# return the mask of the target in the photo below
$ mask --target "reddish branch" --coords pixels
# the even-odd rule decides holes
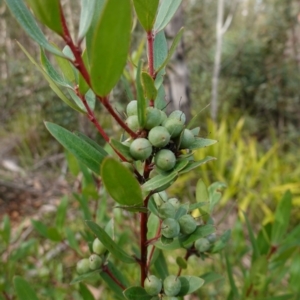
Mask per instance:
[[[103,272],[105,272],[119,287],[123,290],[127,289],[126,288],[114,275],[109,269],[107,265],[103,267]]]

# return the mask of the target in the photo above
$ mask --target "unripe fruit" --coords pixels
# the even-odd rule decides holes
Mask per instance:
[[[202,238],[198,239],[195,243],[195,247],[199,252],[203,252],[207,251],[210,247],[210,241],[209,243],[208,239],[204,238]]]
[[[165,112],[161,110],[160,111],[161,117],[160,124],[163,124],[167,119],[168,118]]]
[[[167,202],[161,205],[159,209],[159,214],[160,218],[164,219],[169,218],[174,218],[175,216],[175,212],[176,212],[174,207],[171,203]]]
[[[152,296],[158,295],[160,292],[162,288],[162,284],[161,280],[156,277],[157,276],[151,275],[147,277],[144,282],[144,288],[147,293],[148,294]]]
[[[76,265],[76,270],[79,275],[87,273],[90,270],[89,265],[89,259],[85,258],[80,260],[79,260]]]
[[[164,299],[162,300],[178,300],[179,298],[178,297],[170,296],[166,296],[162,298]]]
[[[152,145],[159,148],[166,146],[169,143],[170,139],[170,135],[168,131],[165,127],[161,126],[156,126],[149,131],[148,138]]]
[[[99,268],[100,268],[101,264],[102,266],[103,261],[101,257],[96,254],[92,254],[89,258],[89,267],[91,270],[95,270]]]
[[[132,115],[127,118],[125,122],[128,127],[133,131],[136,132],[140,128],[137,115]]]
[[[181,283],[177,276],[173,275],[170,275],[166,277],[163,283],[164,293],[168,296],[176,296],[180,291],[181,287]]]
[[[172,138],[178,137],[184,128],[184,126],[182,122],[177,119],[172,119],[168,118],[164,123],[163,126],[167,129],[170,134]]]
[[[170,218],[168,218],[164,220],[161,225],[161,231],[163,236],[167,238],[173,238],[179,235],[180,230],[180,226],[177,220]]]
[[[188,215],[182,215],[184,216],[180,217],[178,221],[180,226],[180,231],[184,234],[190,234],[194,232],[197,227],[196,221],[194,219],[191,215],[187,214]]]
[[[127,116],[137,115],[137,100],[133,100],[127,105],[126,110]]]
[[[168,171],[174,168],[174,167],[176,163],[176,158],[173,152],[169,150],[165,149],[161,150],[155,155],[155,157],[154,161],[156,166],[160,169],[164,171]]]
[[[186,120],[186,116],[185,116],[184,112],[183,112],[179,110],[176,110],[172,112],[169,116],[170,119],[175,119],[179,120],[182,124],[185,124]]]
[[[160,125],[161,115],[160,110],[159,110],[156,108],[151,107],[147,107],[146,112],[146,122],[144,128],[149,130],[156,126]]]
[[[96,238],[93,242],[92,248],[94,253],[98,254],[99,255],[105,254],[104,253],[106,250],[106,248],[98,238]]]
[[[190,147],[195,141],[195,138],[192,132],[188,129],[184,129],[183,133],[181,137],[180,149],[186,149]]]
[[[206,237],[206,238],[211,244],[215,242],[217,239],[217,235],[214,233],[211,234]]]
[[[164,191],[156,193],[153,196],[155,202],[158,207],[162,205],[162,204],[168,200],[168,197],[166,192]]]
[[[152,146],[150,142],[147,139],[143,138],[137,138],[131,143],[130,148],[130,153],[133,158],[137,160],[144,160],[148,158],[151,155],[152,151]]]
[[[167,200],[169,201],[168,202],[172,204],[174,207],[176,211],[180,206],[180,203],[178,199],[176,198],[171,198]]]

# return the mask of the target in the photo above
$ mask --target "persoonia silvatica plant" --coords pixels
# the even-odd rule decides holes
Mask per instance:
[[[200,161],[193,161],[193,150],[214,144],[216,141],[199,137],[199,127],[193,128],[197,115],[187,125],[185,114],[178,109],[167,116],[164,110],[166,106],[163,82],[166,67],[183,33],[181,28],[169,49],[164,33],[164,28],[170,21],[182,0],[97,0],[81,1],[81,10],[78,35],[74,39],[69,31],[62,5],[59,0],[6,0],[7,5],[17,20],[28,34],[41,48],[40,62],[36,62],[21,44],[19,45],[29,59],[41,72],[59,98],[72,108],[85,115],[92,122],[107,144],[114,150],[115,154],[110,155],[94,141],[80,133],[73,133],[55,124],[46,122],[47,129],[57,140],[96,176],[101,178],[107,192],[117,202],[118,207],[138,215],[139,231],[138,253],[128,253],[118,245],[111,230],[104,229],[91,220],[86,220],[86,224],[95,236],[90,257],[82,258],[77,264],[78,277],[71,282],[78,283],[98,272],[118,299],[178,299],[199,289],[205,283],[201,277],[182,275],[182,270],[187,267],[187,260],[192,254],[203,259],[222,249],[229,237],[229,231],[218,238],[215,233],[215,228],[211,214],[214,207],[221,197],[219,190],[223,185],[215,183],[207,190],[201,180],[197,183],[195,204],[185,203],[174,197],[168,197],[165,190],[171,186],[181,174],[186,173],[215,158],[207,157]],[[117,113],[109,101],[109,94],[121,78],[127,82],[127,86],[134,86],[134,92],[127,106],[124,119]],[[147,63],[138,58],[136,65],[130,54],[131,36],[137,19],[145,31]],[[122,130],[122,138],[109,136],[97,118],[94,110],[96,101],[100,102]],[[167,268],[157,267],[164,264],[163,250],[175,250],[180,248],[185,249],[185,255],[176,259],[179,269],[175,274],[169,274]],[[125,280],[123,275],[113,264],[117,260],[125,264],[134,264],[140,271],[140,286],[131,286],[123,282],[137,282],[131,278]],[[63,50],[48,41],[36,22],[35,18],[62,38],[65,43]],[[46,56],[46,52],[56,56],[56,68]],[[134,79],[131,83],[130,74],[135,74]]]

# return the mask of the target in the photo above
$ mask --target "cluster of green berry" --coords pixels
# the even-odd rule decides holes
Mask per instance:
[[[198,133],[185,128],[186,116],[182,111],[178,110],[173,111],[168,117],[164,111],[163,111],[153,107],[147,107],[146,112],[146,116],[144,128],[140,128],[138,117],[137,101],[133,99],[127,106],[126,110],[127,116],[126,123],[129,128],[135,132],[141,132],[140,136],[146,136],[144,137],[139,137],[128,143],[130,154],[133,159],[143,161],[150,157],[152,155],[154,155],[154,162],[159,171],[169,171],[173,169],[176,163],[176,151],[183,149],[188,149],[195,141],[195,133]]]
[[[93,243],[92,247],[93,251],[93,255],[92,253],[89,258],[85,258],[78,261],[76,266],[76,270],[79,275],[81,275],[95,270],[100,269],[103,264],[104,260],[104,257],[106,250],[105,246],[102,243],[98,238],[96,238]]]

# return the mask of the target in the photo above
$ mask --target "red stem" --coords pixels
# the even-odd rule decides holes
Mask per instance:
[[[123,290],[127,289],[126,288],[114,275],[109,269],[108,266],[104,266],[103,269],[104,272],[108,274],[115,283]]]
[[[149,73],[152,78],[155,79],[154,64],[154,35],[152,30],[148,32],[147,33],[147,39],[148,59]],[[153,107],[154,105],[154,99],[150,99],[150,103],[149,105]]]

